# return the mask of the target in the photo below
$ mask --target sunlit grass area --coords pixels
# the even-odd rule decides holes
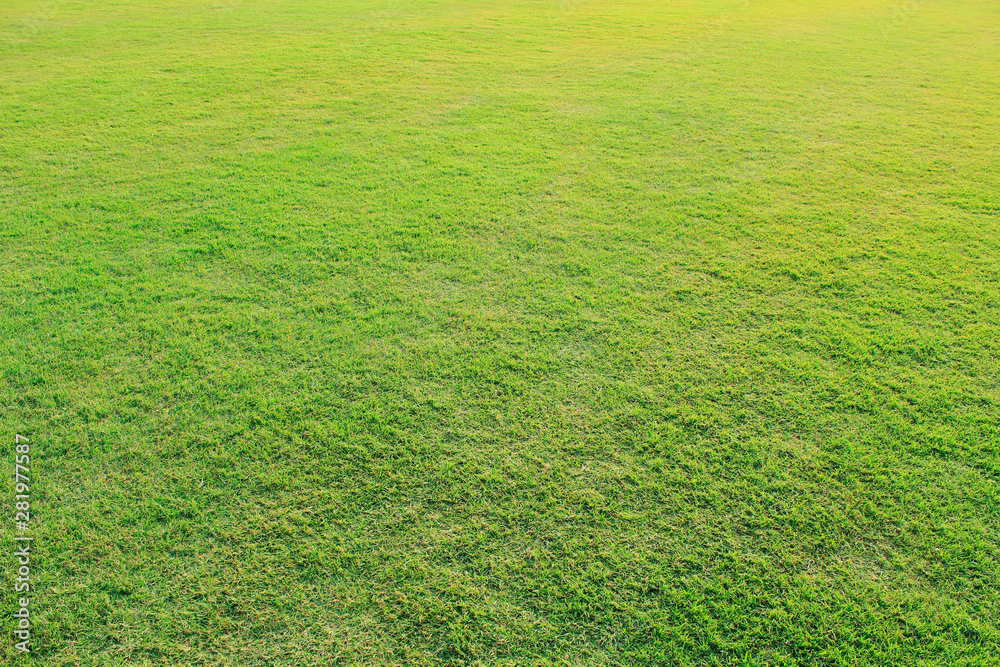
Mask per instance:
[[[5,471],[12,466],[16,432],[32,445],[32,654],[14,650],[13,471],[0,475],[4,511],[0,654],[13,665],[539,665],[996,665],[1000,660],[1000,395],[1000,4],[984,0],[520,1],[5,1],[0,9],[0,373]]]

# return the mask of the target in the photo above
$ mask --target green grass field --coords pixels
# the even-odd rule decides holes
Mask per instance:
[[[988,0],[629,0],[133,0],[5,0],[0,8],[0,507],[0,654],[9,665],[307,666],[312,665],[1000,665],[1000,3]],[[31,438],[31,654],[15,650],[14,434]]]

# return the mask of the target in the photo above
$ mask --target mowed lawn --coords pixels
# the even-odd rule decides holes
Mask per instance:
[[[0,8],[0,499],[3,509],[0,621],[4,664],[52,666],[563,665],[997,665],[1000,661],[1000,4],[986,0],[643,0],[216,0],[5,0]],[[32,654],[14,650],[14,434],[32,439]]]

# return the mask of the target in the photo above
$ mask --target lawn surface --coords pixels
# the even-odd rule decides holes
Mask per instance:
[[[1000,659],[1000,427],[1000,2],[951,0],[399,1],[4,0],[0,13],[0,364],[3,523],[0,655],[11,665],[305,666],[310,665],[996,665]],[[14,651],[13,461],[16,432],[32,439],[32,655]]]

